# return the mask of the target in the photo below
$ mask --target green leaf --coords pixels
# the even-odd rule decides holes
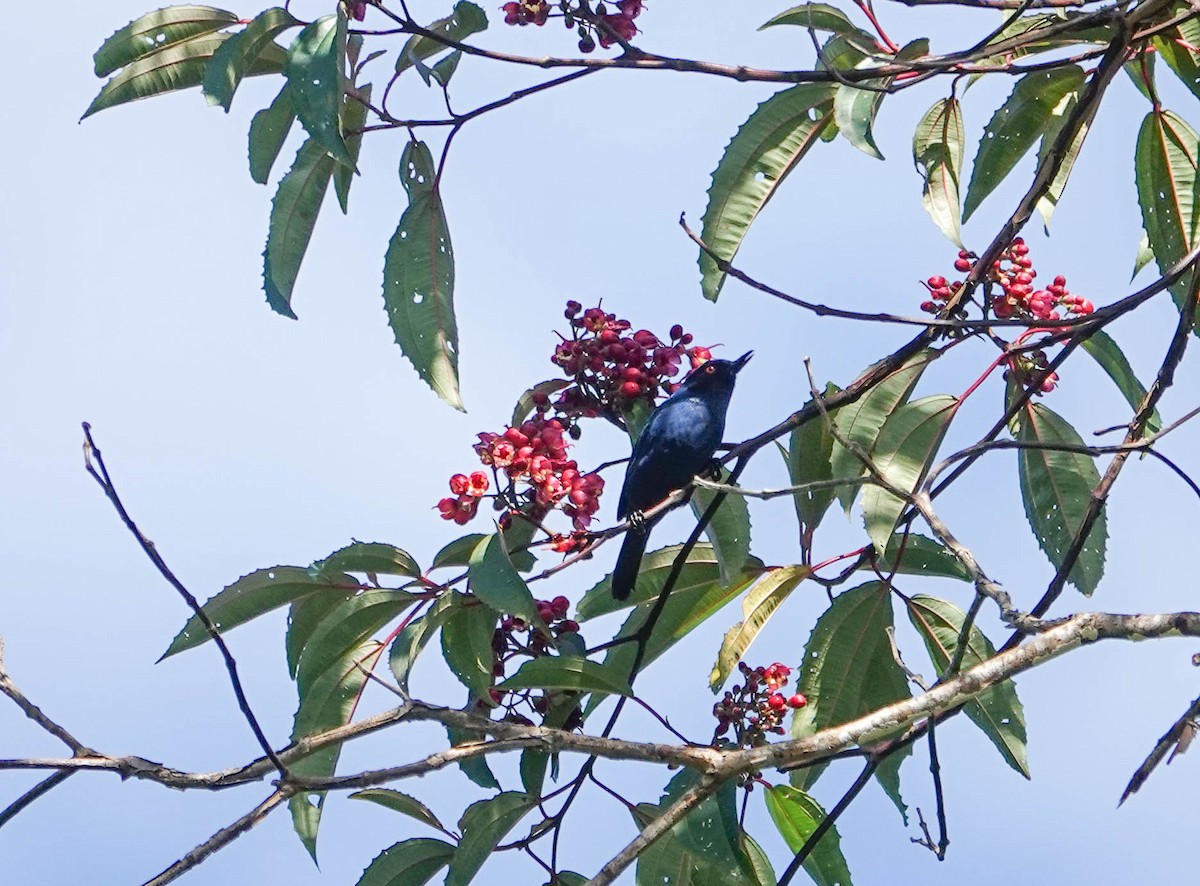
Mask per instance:
[[[299,707],[295,716],[292,737],[293,741],[348,724],[351,719],[370,672],[385,647],[377,641],[369,641],[348,651],[335,666],[330,668],[313,682],[307,693],[301,695]],[[289,801],[294,829],[315,862],[317,834],[326,792],[298,792]],[[318,778],[334,775],[341,748],[339,743],[324,747],[288,765],[289,772],[295,775]]]
[[[914,134],[913,145],[914,163],[923,176],[923,205],[939,230],[956,245],[962,248],[961,233],[960,183],[964,148],[964,128],[960,103],[955,97],[936,101],[919,123]]]
[[[489,767],[486,757],[480,756],[460,760],[458,764],[460,771],[478,786],[488,790],[499,789],[500,785]],[[451,726],[446,726],[451,747],[482,741],[486,737],[474,730],[456,728]]]
[[[487,537],[481,533],[470,533],[446,544],[435,556],[430,570],[453,566],[465,567],[469,565],[472,554],[480,542]]]
[[[463,54],[461,50],[455,50],[433,66],[430,74],[438,83],[444,87],[448,85],[460,62]]]
[[[363,873],[356,886],[424,886],[448,863],[455,853],[455,847],[443,841],[430,838],[414,838],[394,844],[375,858]]]
[[[533,522],[527,519],[519,512],[508,512],[512,518],[511,523],[507,529],[499,529],[500,535],[504,538],[505,548],[511,562],[518,572],[528,572],[532,570],[537,561],[529,546],[538,530],[538,526]]]
[[[488,692],[493,683],[493,660],[492,642],[498,618],[495,610],[455,592],[453,598],[455,602],[443,621],[441,636],[443,656],[448,666],[461,683],[471,691],[474,698],[490,701]]]
[[[878,567],[882,573],[887,574],[894,570],[899,574],[907,574],[958,579],[964,581],[971,581],[970,577],[959,560],[940,542],[915,533],[896,533],[889,538],[886,548],[878,559]]]
[[[887,634],[893,622],[890,591],[882,582],[872,581],[837,596],[831,606],[818,620],[806,645],[797,690],[806,696],[808,704],[794,714],[792,726],[792,737],[800,738],[849,721],[911,696],[906,676],[895,662]],[[791,776],[792,784],[803,789],[814,783],[823,770],[823,765],[794,771]],[[911,753],[910,747],[892,756]]]
[[[336,591],[338,585],[354,587],[358,584],[347,575],[327,576],[318,580],[302,567],[279,566],[257,571],[242,577],[205,602],[202,608],[222,634],[257,617],[315,592],[325,590]],[[160,660],[200,645],[211,639],[199,616],[193,615],[174,639]]]
[[[833,112],[839,131],[852,144],[865,153],[880,160],[884,159],[876,144],[872,130],[877,113],[887,93],[883,90],[890,86],[894,78],[861,81],[861,86],[843,82],[838,85],[834,98]],[[929,42],[926,38],[910,42],[896,54],[896,61],[912,60],[928,54]],[[882,63],[877,59],[869,57],[861,60],[854,66],[854,70],[867,70],[880,67]]]
[[[539,395],[549,396],[569,386],[571,382],[564,379],[550,379],[539,383],[523,392],[516,403],[510,423],[511,427],[519,427],[533,412],[535,407],[534,398]]]
[[[768,856],[758,843],[747,834],[743,832],[741,836],[740,845],[744,861],[743,867],[752,875],[752,883],[756,886],[777,886],[777,878]]]
[[[522,785],[527,795],[541,799],[543,787],[549,761],[549,753],[534,748],[528,748],[521,753],[519,764],[519,771]]]
[[[201,84],[207,64],[219,47],[231,37],[227,34],[217,33],[195,37],[131,62],[104,85],[81,119],[108,108],[161,94],[190,88]],[[246,76],[278,73],[282,70],[284,54],[281,48],[272,44],[253,62]]]
[[[212,33],[237,24],[240,18],[231,12],[206,6],[192,5],[180,5],[159,9],[141,16],[116,32],[104,42],[94,55],[94,69],[96,77],[103,77],[139,59],[170,48],[199,36]]]
[[[938,351],[928,350],[917,355],[901,367],[890,374],[859,399],[838,409],[832,416],[833,422],[842,437],[870,452],[886,420],[901,404],[906,402],[927,366],[940,355]],[[844,478],[861,476],[865,470],[861,461],[851,450],[835,442],[831,454],[831,469],[833,477]],[[848,515],[858,490],[855,485],[839,486],[836,493]]]
[[[1027,740],[1023,708],[1017,696],[1014,682],[1008,680],[984,690],[965,705],[965,713],[985,734],[1012,768],[1029,779]],[[915,595],[906,602],[909,618],[922,638],[940,677],[957,649],[965,617],[963,611],[950,602],[926,595]],[[962,662],[963,671],[992,658],[996,653],[995,648],[978,627],[972,624]]]
[[[235,92],[250,68],[265,51],[272,46],[275,38],[284,31],[302,24],[284,8],[272,7],[261,13],[240,32],[231,36],[214,53],[204,72],[202,90],[209,104],[222,106],[228,113]]]
[[[732,627],[725,634],[709,679],[710,689],[717,693],[735,666],[778,608],[796,587],[811,574],[812,570],[807,566],[793,565],[778,568],[767,571],[744,598],[742,604],[743,620]]]
[[[359,799],[369,801],[386,808],[411,817],[441,831],[445,829],[434,813],[423,803],[412,796],[396,790],[379,788],[361,790],[348,795],[350,799]]]
[[[788,786],[776,786],[764,789],[764,799],[769,813],[779,832],[793,853],[797,853],[826,817],[826,813],[814,799],[804,792]],[[851,876],[840,847],[840,837],[835,825],[830,827],[804,863],[805,870],[818,886],[852,886]]]
[[[442,399],[458,410],[465,411],[459,394],[458,371],[458,337],[453,307],[454,265],[450,236],[439,193],[435,184],[435,169],[431,153],[425,143],[409,141],[401,158],[401,177],[409,197],[409,203],[389,244],[386,256],[383,289],[385,306],[393,333],[405,356],[412,362],[418,373]]]
[[[478,598],[498,613],[509,614],[519,617],[531,624],[545,628],[544,624],[539,617],[535,600],[524,580],[517,571],[505,549],[504,539],[497,533],[486,537],[478,543],[471,556],[469,571],[469,587]]]
[[[346,133],[346,144],[351,162],[349,166],[338,164],[334,171],[334,181],[335,189],[343,214],[348,214],[348,205],[349,191],[355,175],[362,142],[361,128],[366,124],[367,105],[370,101],[372,89],[371,83],[356,87],[361,100],[347,96],[342,106],[341,119],[342,132]]]
[[[329,588],[318,593],[312,593],[293,602],[289,607],[288,622],[285,638],[286,658],[290,677],[295,678],[301,654],[312,635],[331,613],[346,601],[352,599],[359,591]]]
[[[748,506],[744,497],[728,493],[705,530],[719,564],[722,581],[727,584],[737,579],[750,554],[750,537],[751,527]],[[690,505],[698,520],[703,515],[718,493],[714,490],[698,486],[693,492]],[[722,483],[727,479],[728,473],[722,468],[719,479]]]
[[[1190,36],[1193,40],[1199,37],[1194,21],[1188,21],[1164,33],[1157,35],[1152,41],[1155,51],[1184,85],[1195,96],[1200,97],[1200,55],[1188,49],[1176,41],[1182,41],[1193,46],[1198,45],[1187,38],[1185,32],[1190,32]],[[1146,56],[1152,61],[1154,56]]]
[[[1009,97],[986,126],[976,156],[964,204],[963,220],[968,219],[980,204],[1012,170],[1038,139],[1053,125],[1056,117],[1060,117],[1083,85],[1086,76],[1080,66],[1070,66],[1029,73],[1020,78]]]
[[[310,572],[316,576],[324,575],[330,572],[379,574],[415,578],[421,577],[420,567],[409,553],[390,544],[355,542],[334,552],[310,567]]]
[[[535,801],[526,794],[517,792],[503,792],[492,798],[476,802],[467,808],[459,823],[462,839],[450,863],[445,886],[466,886],[485,863],[503,838],[535,805]]]
[[[291,303],[294,286],[312,234],[335,164],[334,160],[318,142],[310,138],[300,148],[292,167],[280,182],[272,203],[268,237],[264,255],[264,288],[268,305],[276,312],[292,319],[296,319]]]
[[[1028,520],[1039,545],[1056,569],[1061,566],[1087,511],[1092,491],[1101,480],[1092,457],[1078,453],[1046,450],[1022,449],[1018,456],[1021,494]],[[1027,404],[1018,417],[1017,439],[1022,442],[1084,446],[1083,440],[1070,424],[1042,404]],[[1092,594],[1103,575],[1107,536],[1105,513],[1101,510],[1082,551],[1067,579],[1086,596]]]
[[[1135,258],[1134,268],[1131,276],[1131,280],[1137,277],[1143,268],[1154,260],[1154,255],[1151,249],[1148,236],[1143,229]]]
[[[305,26],[287,52],[287,61],[284,72],[290,87],[297,115],[314,142],[318,144],[338,162],[351,168],[354,166],[340,128],[340,111],[343,99],[346,44],[346,18],[343,10],[336,14],[324,16]]]
[[[1068,147],[1045,194],[1039,198],[1036,206],[1043,219],[1044,228],[1048,231],[1051,217],[1060,200],[1070,174],[1089,130],[1089,124],[1085,123],[1081,127]],[[1078,103],[1078,93],[1070,93],[1052,118],[1041,140],[1038,155],[1038,164],[1045,162],[1066,121]]]
[[[1128,403],[1135,411],[1139,409],[1147,394],[1146,390],[1137,378],[1123,352],[1112,338],[1102,330],[1098,330],[1083,340],[1082,347],[1100,366],[1112,380]],[[1156,408],[1146,421],[1146,430],[1153,434],[1162,428],[1161,419]]]
[[[560,871],[554,881],[544,884],[544,886],[586,886],[589,878],[577,873],[568,871]]]
[[[622,678],[600,663],[576,657],[544,656],[526,661],[513,676],[499,684],[498,689],[511,690],[538,688],[630,696],[632,694],[629,686]]]
[[[314,682],[342,660],[350,649],[359,645],[418,601],[419,597],[403,591],[377,589],[362,592],[340,603],[313,629],[301,652],[295,677],[302,698]]]
[[[782,182],[831,124],[833,87],[827,84],[801,84],[779,92],[761,104],[740,128],[727,147],[712,177],[708,205],[702,220],[702,239],[722,260],[733,260],[751,224]],[[702,251],[699,257],[702,291],[705,298],[715,302],[727,276],[708,254]]]
[[[285,84],[269,107],[254,114],[249,130],[248,143],[249,167],[252,180],[260,184],[266,184],[273,166],[296,118],[289,87]]]
[[[482,8],[468,0],[461,0],[455,5],[453,14],[429,24],[426,30],[449,40],[461,41],[474,34],[485,30],[488,25],[486,14]],[[395,71],[397,75],[413,65],[415,61],[423,61],[450,48],[445,43],[421,35],[409,38],[397,58]]]
[[[785,456],[790,484],[794,486],[815,482],[834,479],[831,457],[835,442],[826,422],[818,419],[805,423],[791,433]],[[793,500],[805,545],[810,544],[812,531],[819,525],[833,500],[835,492],[834,486],[793,493]],[[825,392],[825,397],[837,392],[837,387],[829,384]],[[861,471],[856,471],[853,476],[857,476]]]
[[[447,593],[442,595],[424,615],[414,619],[400,631],[392,645],[389,654],[389,666],[400,687],[407,692],[412,668],[416,660],[436,631],[440,628],[454,607],[455,601],[452,594]]]
[[[957,408],[958,399],[949,395],[933,395],[904,405],[897,409],[884,425],[872,452],[873,462],[883,477],[900,490],[911,493],[917,489],[938,449]],[[877,485],[871,485],[864,491],[863,508],[867,532],[878,551],[884,551],[905,505],[904,500]]]
[[[1197,245],[1200,234],[1200,177],[1196,174],[1200,155],[1200,138],[1188,123],[1170,111],[1153,111],[1144,118],[1138,137],[1135,158],[1136,183],[1144,227],[1150,248],[1160,270],[1164,272],[1180,261]],[[1176,305],[1182,305],[1186,294],[1183,286],[1177,285],[1171,288]]]
[[[864,47],[875,48],[876,42],[872,36],[854,24],[842,10],[824,3],[810,2],[800,4],[774,16],[760,27],[760,31],[774,26],[789,25],[817,31],[825,31],[855,37]]]

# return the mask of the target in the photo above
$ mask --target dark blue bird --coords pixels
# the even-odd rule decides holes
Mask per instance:
[[[641,512],[659,503],[674,491],[683,488],[710,465],[723,436],[727,411],[738,373],[754,353],[748,352],[735,360],[710,360],[689,374],[675,393],[654,410],[634,446],[618,505],[618,519]],[[628,528],[612,575],[611,586],[614,597],[622,601],[629,596],[634,586],[653,521]]]

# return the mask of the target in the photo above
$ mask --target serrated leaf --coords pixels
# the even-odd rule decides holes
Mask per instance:
[[[962,248],[961,233],[960,184],[964,144],[964,128],[960,103],[955,97],[936,101],[919,123],[914,134],[913,145],[914,162],[923,177],[923,205],[935,224],[950,241]]]
[[[886,422],[872,451],[872,460],[883,477],[901,491],[912,492],[917,489],[938,449],[957,408],[958,399],[949,395],[934,395],[900,406]],[[863,510],[867,532],[878,551],[884,551],[906,502],[881,486],[873,484],[864,489]]]
[[[857,400],[840,408],[832,414],[832,419],[839,432],[847,441],[855,443],[869,453],[888,417],[903,403],[907,401],[925,369],[940,353],[936,351],[928,350],[920,353],[888,376]],[[865,470],[861,461],[851,450],[835,442],[831,454],[831,470],[834,477],[843,478],[861,476]],[[835,493],[848,515],[858,491],[857,485],[839,486]]]
[[[343,573],[367,573],[419,578],[421,573],[420,567],[408,552],[386,543],[375,543],[355,542],[334,552],[327,557],[313,564],[309,569],[313,574],[319,576],[332,572]]]
[[[279,314],[296,320],[296,315],[291,306],[293,291],[333,170],[335,162],[324,147],[310,137],[300,148],[292,167],[280,182],[272,203],[268,237],[264,253],[264,289],[268,305]]]
[[[732,261],[753,221],[787,176],[832,123],[832,87],[827,84],[801,84],[779,92],[761,104],[739,129],[727,147],[712,177],[708,204],[702,220],[702,240],[723,260]],[[702,251],[699,257],[702,292],[705,298],[715,302],[727,277],[708,254]]]
[[[732,494],[727,494],[712,519],[706,527],[705,533],[717,558],[722,581],[726,583],[736,580],[749,556],[751,526],[748,506],[744,497]],[[689,505],[698,519],[703,515],[718,493],[714,490],[700,487],[694,489]],[[723,468],[718,479],[723,483],[727,478],[727,473]]]
[[[1023,708],[1017,696],[1014,682],[1009,680],[985,689],[965,705],[965,713],[985,734],[1011,767],[1028,779],[1030,775],[1028,767],[1027,740]],[[926,595],[915,595],[908,600],[906,606],[910,620],[922,638],[939,676],[943,673],[957,648],[965,617],[962,610],[950,602]],[[997,654],[992,644],[977,626],[972,625],[960,669],[965,671]]]
[[[525,581],[517,571],[505,549],[505,541],[498,533],[484,537],[476,546],[471,555],[469,571],[469,587],[474,594],[496,612],[517,616],[534,625],[545,627],[538,615],[537,604]]]
[[[440,628],[454,605],[453,594],[442,594],[425,614],[412,620],[401,630],[392,644],[389,654],[389,667],[401,688],[408,692],[409,679],[413,665],[435,632]]]
[[[350,576],[340,575],[315,578],[303,567],[280,566],[256,571],[240,578],[204,603],[202,608],[222,634],[259,616],[316,592],[326,590],[337,591],[339,585],[353,587],[358,584]],[[194,614],[174,639],[160,660],[200,645],[211,639],[200,618]]]
[[[1084,86],[1085,74],[1079,66],[1071,65],[1046,71],[1033,72],[1020,77],[1008,99],[996,112],[985,128],[975,159],[970,182],[964,203],[963,220],[968,219],[983,201],[1013,169],[1038,139],[1062,116],[1073,97]]]
[[[482,8],[469,0],[460,0],[455,5],[453,14],[429,24],[425,29],[449,40],[461,41],[474,34],[485,30],[488,25],[486,14]],[[418,61],[423,61],[450,48],[445,43],[418,34],[408,40],[397,57],[395,70],[398,75]]]
[[[843,82],[838,85],[834,97],[833,113],[840,133],[858,149],[877,159],[884,159],[874,139],[873,127],[876,116],[886,94],[885,90],[895,78],[882,79],[861,81],[861,86]],[[897,62],[921,57],[928,54],[929,40],[921,39],[912,42],[901,49],[895,56]],[[867,70],[880,67],[882,63],[877,59],[869,57],[861,60],[854,66],[855,70]]]
[[[746,871],[751,874],[753,886],[777,886],[778,881],[768,856],[758,843],[743,831],[740,844],[744,862],[743,866]]]
[[[778,608],[796,587],[813,572],[808,566],[792,565],[768,570],[751,589],[742,602],[743,619],[728,630],[724,636],[709,679],[709,687],[716,693],[724,684],[732,670]]]
[[[451,844],[433,838],[414,838],[394,844],[375,858],[363,873],[356,886],[425,886],[454,856],[455,847]]]
[[[835,440],[826,422],[819,420],[806,422],[791,433],[785,455],[790,484],[794,486],[833,479],[832,453]],[[835,493],[835,487],[823,488],[794,492],[793,500],[805,546],[809,544],[811,533],[820,523],[833,500]],[[828,385],[824,394],[828,396],[838,391],[836,386]]]
[[[629,685],[607,667],[597,662],[575,657],[542,656],[525,662],[514,675],[503,681],[497,688],[503,690],[515,690],[536,688],[628,696],[632,694]]]
[[[970,581],[971,578],[959,560],[940,542],[915,533],[902,533],[891,535],[884,551],[878,558],[878,569],[886,575],[894,570],[899,574],[909,574],[930,577],[942,577]]]
[[[351,719],[370,672],[384,649],[384,644],[371,640],[350,650],[335,665],[324,672],[300,698],[300,704],[294,719],[292,741],[347,724]],[[317,833],[326,796],[324,792],[298,792],[289,801],[294,830],[315,861]],[[341,749],[341,743],[322,748],[300,759],[289,763],[289,772],[295,775],[317,778],[333,776]]]
[[[223,107],[228,113],[235,92],[252,65],[273,43],[276,37],[287,29],[298,26],[302,23],[282,7],[272,7],[262,12],[241,31],[231,36],[215,51],[205,70],[202,85],[202,91],[209,103]]]
[[[106,83],[80,119],[84,119],[104,109],[165,93],[200,86],[209,61],[218,49],[232,35],[221,33],[214,33],[192,38],[129,63],[115,76]],[[253,62],[245,75],[254,76],[281,72],[285,52],[279,47],[271,43]]]
[[[413,818],[441,831],[445,829],[434,813],[423,803],[414,797],[393,789],[374,788],[362,790],[349,794],[350,799],[365,800]]]
[[[145,56],[168,49],[201,35],[213,33],[238,23],[239,17],[230,11],[199,5],[178,5],[155,10],[136,19],[110,36],[94,54],[94,69],[96,77],[103,77]]]
[[[462,839],[450,863],[445,886],[466,886],[474,877],[504,837],[535,806],[535,801],[526,794],[517,792],[504,792],[494,797],[476,802],[467,808],[459,823]]]
[[[550,379],[539,383],[523,392],[516,403],[510,423],[511,427],[519,427],[531,414],[534,410],[535,405],[534,400],[536,396],[542,395],[549,396],[569,386],[571,382],[564,379]]]
[[[852,36],[858,40],[864,47],[874,47],[876,42],[872,36],[854,24],[842,10],[827,4],[815,2],[810,2],[797,5],[774,16],[758,28],[761,31],[774,26],[787,25],[818,31],[823,31]]]
[[[312,139],[338,162],[351,168],[354,166],[340,128],[340,111],[343,99],[347,23],[344,11],[340,9],[337,14],[324,16],[305,26],[288,50],[284,74],[290,86],[297,116]]]
[[[1146,116],[1139,132],[1135,157],[1135,176],[1144,229],[1148,237],[1149,246],[1160,270],[1164,272],[1182,260],[1200,241],[1200,177],[1197,172],[1200,155],[1200,137],[1188,123],[1171,111],[1156,110]],[[1186,294],[1182,285],[1172,286],[1172,294],[1177,306],[1182,306]]]
[[[498,790],[500,786],[487,761],[486,757],[482,756],[461,759],[458,763],[460,771],[471,781],[478,786],[488,790]],[[446,729],[451,747],[478,742],[484,740],[485,736],[473,730],[456,728],[448,725]]]
[[[273,166],[296,118],[289,87],[285,84],[269,107],[259,111],[253,117],[248,134],[248,155],[251,178],[257,183],[266,185]]]
[[[446,544],[435,556],[430,570],[452,566],[469,567],[471,555],[478,545],[486,536],[481,533],[470,533]]]
[[[291,603],[289,610],[285,642],[287,664],[290,677],[295,678],[300,656],[313,633],[338,606],[355,596],[357,590],[342,590],[331,588],[317,593],[312,593]]]
[[[456,70],[462,58],[462,51],[456,49],[447,56],[435,64],[431,70],[431,77],[444,87],[448,85]]]
[[[348,213],[349,190],[355,176],[359,174],[355,171],[360,153],[363,135],[360,131],[366,122],[367,106],[371,99],[372,84],[365,84],[357,88],[359,99],[347,95],[342,105],[341,118],[341,125],[351,162],[349,166],[338,164],[334,171],[334,181],[335,189],[343,215]]]
[[[768,811],[779,832],[793,853],[798,852],[826,817],[826,813],[814,799],[802,791],[785,785],[766,788],[763,794]],[[852,886],[851,876],[840,846],[840,835],[833,824],[817,844],[803,865],[805,870],[818,886]]]
[[[1200,55],[1180,43],[1197,46],[1184,35],[1185,30],[1191,31],[1190,36],[1194,39],[1200,36],[1196,30],[1194,22],[1188,21],[1164,33],[1155,36],[1152,43],[1157,55],[1161,56],[1163,60],[1188,90],[1200,98]],[[1154,56],[1147,54],[1148,59],[1153,60]]]
[[[458,371],[458,337],[453,307],[454,263],[450,236],[439,194],[435,186],[435,169],[431,153],[425,143],[409,141],[401,158],[401,178],[409,196],[409,203],[389,244],[386,256],[383,287],[385,308],[396,340],[423,380],[444,400],[459,411],[465,411],[459,394]]]
[[[1128,403],[1135,411],[1139,409],[1147,394],[1146,390],[1138,379],[1123,352],[1113,339],[1102,330],[1097,330],[1082,341],[1082,347],[1100,366],[1115,384]],[[1155,408],[1146,422],[1146,430],[1151,433],[1155,433],[1162,428],[1161,418]]]
[[[404,591],[377,589],[362,592],[340,603],[313,629],[302,649],[295,675],[299,693],[303,697],[315,681],[340,662],[351,648],[359,645],[416,603],[420,598]]]
[[[1080,453],[1031,449],[1021,449],[1018,455],[1021,494],[1027,517],[1039,545],[1056,569],[1061,566],[1087,511],[1092,491],[1101,480],[1093,459]],[[1018,417],[1017,440],[1027,442],[1084,446],[1083,440],[1070,424],[1042,404],[1027,404]],[[1105,512],[1101,510],[1068,580],[1085,595],[1093,593],[1103,574],[1107,535]]]
[[[475,699],[486,700],[493,683],[493,659],[492,641],[498,619],[497,613],[489,607],[455,592],[453,598],[454,604],[443,620],[441,632],[442,652],[447,664],[459,681],[471,691]]]

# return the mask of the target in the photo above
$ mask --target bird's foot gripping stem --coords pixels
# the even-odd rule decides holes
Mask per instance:
[[[629,513],[627,517],[630,527],[633,531],[640,532],[644,531],[647,525],[647,521],[644,512],[640,510],[634,510]]]

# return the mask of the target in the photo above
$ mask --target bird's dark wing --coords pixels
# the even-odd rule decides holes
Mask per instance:
[[[618,508],[618,517],[623,518],[633,511],[645,510],[661,501],[672,492],[683,487],[708,464],[719,442],[722,429],[714,426],[709,409],[704,403],[689,398],[665,401],[654,413],[636,443],[627,470]]]

